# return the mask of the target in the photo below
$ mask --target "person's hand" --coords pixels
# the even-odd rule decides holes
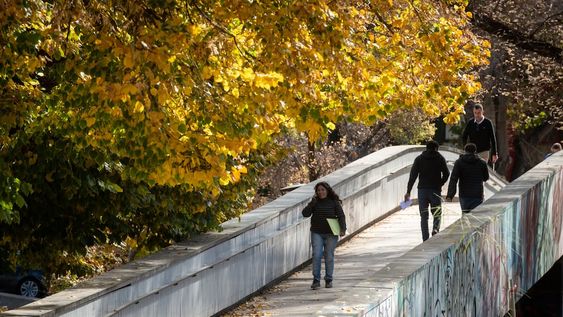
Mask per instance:
[[[339,235],[340,237],[344,237],[346,233],[346,231],[341,231]]]
[[[492,154],[491,161],[493,164],[496,163],[497,159],[498,161],[498,156],[499,155],[495,154],[493,156]]]
[[[408,201],[410,199],[410,195],[408,192],[406,195],[405,193],[404,200],[404,201]]]

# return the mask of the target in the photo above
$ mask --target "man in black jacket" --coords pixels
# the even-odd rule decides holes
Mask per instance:
[[[460,155],[460,158],[456,160],[451,176],[446,197],[446,201],[451,201],[455,194],[458,181],[459,179],[459,199],[462,212],[468,213],[484,201],[484,188],[483,183],[489,179],[489,174],[486,162],[476,155],[477,148],[475,144],[471,143],[467,143],[464,148],[465,154]]]
[[[433,225],[432,236],[439,232],[441,217],[441,189],[447,180],[450,174],[444,157],[438,151],[439,144],[435,141],[429,141],[426,146],[426,150],[416,158],[411,169],[405,197],[405,201],[410,200],[410,193],[416,179],[419,178],[418,187],[418,192],[419,208],[421,220],[421,228],[423,242],[429,238],[428,226],[429,210],[430,205],[433,217]]]
[[[487,117],[485,119],[483,107],[479,104],[475,104],[473,107],[474,118],[470,119],[467,123],[462,135],[462,140],[464,145],[469,142],[475,144],[477,148],[476,152],[485,162],[489,162],[489,156],[493,165],[498,160],[496,139],[492,122]]]

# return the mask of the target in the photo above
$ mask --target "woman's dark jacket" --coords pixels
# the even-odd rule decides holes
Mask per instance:
[[[311,222],[311,231],[320,234],[333,234],[326,219],[329,218],[333,218],[338,219],[341,232],[346,232],[346,226],[345,215],[340,202],[334,200],[329,198],[319,199],[314,197],[309,204],[304,209],[301,214],[305,217],[308,217],[312,215]]]
[[[446,198],[452,198],[456,193],[457,181],[459,180],[459,197],[482,198],[484,193],[483,183],[489,179],[489,174],[487,164],[475,154],[464,154],[454,163],[454,167],[451,175]]]

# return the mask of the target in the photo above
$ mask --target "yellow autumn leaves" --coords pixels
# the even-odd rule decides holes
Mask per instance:
[[[278,86],[279,82],[283,82],[284,78],[282,74],[276,72],[262,73],[255,73],[253,69],[249,67],[246,67],[240,70],[236,69],[229,69],[224,72],[221,69],[213,68],[209,66],[204,66],[202,72],[202,78],[208,80],[213,79],[213,81],[222,85],[223,89],[227,92],[231,90],[231,82],[240,78],[244,83],[252,87],[267,89]],[[239,96],[239,92],[238,88],[233,88],[232,94],[237,97]]]
[[[259,2],[238,0],[197,2],[169,1],[158,7],[145,2],[146,10],[140,10],[135,2],[127,0],[117,5],[125,10],[118,10],[104,1],[94,0],[71,11],[59,2],[48,5],[39,0],[32,0],[38,11],[27,17],[15,3],[10,8],[25,25],[37,29],[32,47],[41,48],[49,58],[39,59],[31,49],[26,55],[13,52],[10,46],[0,54],[4,60],[13,61],[13,68],[22,67],[27,91],[34,92],[34,104],[41,105],[28,116],[40,118],[50,129],[63,131],[71,142],[105,152],[108,159],[126,162],[123,178],[168,186],[187,185],[194,190],[204,189],[217,193],[217,188],[236,183],[247,172],[246,157],[260,149],[285,127],[307,133],[312,141],[320,138],[339,121],[345,119],[370,124],[400,109],[419,108],[433,116],[444,115],[447,124],[459,120],[465,100],[480,89],[477,79],[467,73],[487,62],[488,44],[471,34],[467,27],[468,17],[461,0],[450,4],[420,0]],[[45,94],[30,74],[46,70],[56,73],[57,82],[55,88]],[[48,59],[55,60],[56,67],[44,69]],[[11,33],[16,44],[18,32]],[[11,73],[2,78],[14,78]]]

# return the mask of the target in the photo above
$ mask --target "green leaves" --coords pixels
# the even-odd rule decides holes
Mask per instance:
[[[123,189],[118,185],[117,184],[106,181],[98,180],[98,185],[103,189],[115,194],[115,193],[119,193],[123,192]]]
[[[26,207],[25,195],[26,196],[32,193],[32,189],[29,183],[22,182],[21,180],[8,174],[9,169],[7,167],[4,161],[0,159],[0,167],[2,171],[0,174],[0,223],[5,223],[10,224],[18,222],[20,218],[17,210]]]

